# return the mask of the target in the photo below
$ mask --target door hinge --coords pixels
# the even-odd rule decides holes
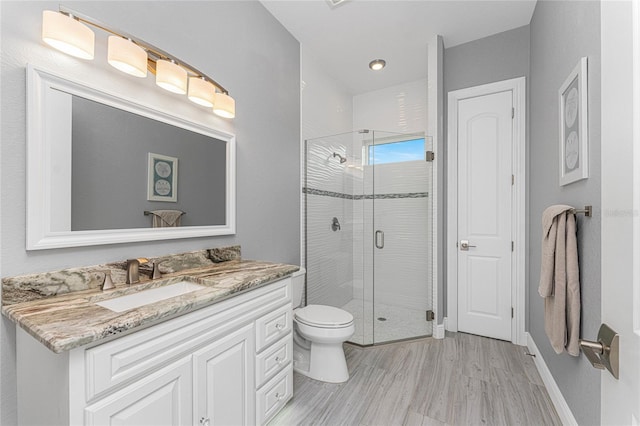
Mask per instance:
[[[511,318],[514,318],[514,309],[512,306],[511,311]]]
[[[514,241],[511,241],[511,250],[513,253],[514,249]]]
[[[426,313],[426,321],[433,321],[435,319],[435,315],[433,310],[427,310]]]
[[[435,160],[435,153],[432,151],[426,151],[425,155],[425,159],[427,162],[431,162]]]
[[[515,108],[512,108],[512,120],[515,116]]]

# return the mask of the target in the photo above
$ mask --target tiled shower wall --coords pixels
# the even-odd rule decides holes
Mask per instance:
[[[354,265],[352,261],[354,228],[353,223],[353,203],[350,198],[351,186],[349,180],[344,178],[344,170],[347,163],[340,163],[339,158],[333,156],[334,152],[347,157],[347,148],[350,144],[351,133],[343,135],[307,141],[306,151],[307,155],[306,178],[306,221],[307,231],[306,235],[307,299],[309,303],[342,306],[351,300],[353,287]],[[341,228],[335,232],[331,227],[333,217],[338,219]]]

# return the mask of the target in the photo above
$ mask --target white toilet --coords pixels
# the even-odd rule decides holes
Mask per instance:
[[[355,331],[354,320],[351,314],[341,309],[323,305],[310,305],[300,308],[305,280],[305,268],[292,275],[293,297],[292,301],[294,312],[293,318],[294,324],[294,346],[293,350],[294,370],[299,373],[316,380],[334,383],[339,383],[347,381],[349,377],[345,356],[342,344],[350,338]]]

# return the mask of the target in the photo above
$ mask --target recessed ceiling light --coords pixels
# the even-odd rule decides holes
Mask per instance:
[[[369,68],[374,71],[378,71],[383,69],[386,65],[386,61],[382,59],[375,59],[369,63]]]

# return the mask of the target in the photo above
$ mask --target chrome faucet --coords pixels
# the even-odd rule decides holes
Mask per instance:
[[[138,258],[134,259],[127,259],[126,282],[128,284],[134,284],[139,282],[139,267],[141,263],[147,263],[149,259],[143,258]]]

